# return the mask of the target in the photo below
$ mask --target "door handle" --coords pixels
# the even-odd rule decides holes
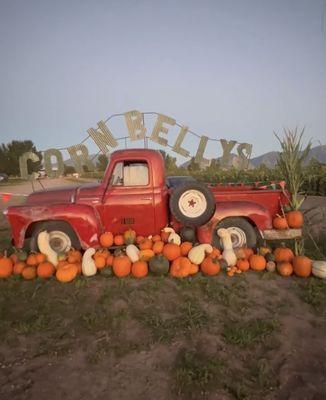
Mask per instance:
[[[140,199],[142,200],[152,200],[152,197],[144,197],[142,198]]]

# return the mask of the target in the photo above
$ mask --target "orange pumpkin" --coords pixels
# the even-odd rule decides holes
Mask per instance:
[[[155,241],[153,244],[153,245],[152,249],[155,254],[159,254],[162,253],[164,246],[164,242],[160,240],[161,241]]]
[[[161,240],[165,243],[169,242],[168,241],[169,235],[170,237],[171,232],[166,232],[162,230],[161,233]]]
[[[136,238],[136,232],[130,228],[128,230],[124,232],[124,242],[126,245],[133,244],[135,242]]]
[[[171,276],[179,278],[187,277],[188,276],[191,269],[191,264],[190,260],[186,257],[181,256],[175,259],[174,259],[172,263],[170,268],[170,272]]]
[[[146,261],[146,262],[150,260],[151,258],[155,256],[155,254],[153,250],[151,249],[143,249],[145,250],[140,250],[139,255],[139,259],[142,261]]]
[[[77,268],[76,264],[70,264],[68,263],[56,271],[56,277],[58,281],[63,282],[65,283],[70,282],[75,279],[78,273],[78,266]]]
[[[160,241],[161,241],[161,236],[159,235],[154,235],[152,238],[152,240],[154,243]]]
[[[106,259],[106,265],[111,267],[113,264],[114,258],[113,254],[109,254],[107,258]]]
[[[12,274],[13,270],[13,263],[12,259],[8,257],[6,255],[0,259],[0,278],[6,278],[10,276]]]
[[[110,247],[112,246],[114,242],[114,238],[112,233],[110,232],[106,232],[100,235],[100,243],[102,247]]]
[[[140,244],[144,239],[144,236],[138,235],[136,238],[136,244]]]
[[[37,264],[38,264],[42,263],[46,261],[46,255],[42,253],[36,253],[35,257],[36,255]]]
[[[272,223],[273,223],[273,227],[278,230],[284,230],[289,228],[288,223],[286,219],[286,218],[280,216],[276,216],[275,218],[274,216]]]
[[[238,269],[244,272],[248,270],[250,268],[250,264],[248,260],[243,258],[244,259],[241,259],[237,260],[237,264],[236,265]]]
[[[56,268],[57,270],[66,265],[70,263],[66,260],[60,260],[56,266]]]
[[[141,250],[143,250],[152,249],[153,243],[150,239],[146,238],[144,238],[139,244],[140,251]]]
[[[307,277],[311,275],[312,271],[312,262],[308,257],[304,256],[295,256],[293,260],[293,269],[295,274],[300,277]]]
[[[292,275],[293,271],[293,267],[291,263],[287,262],[281,262],[277,264],[277,270],[281,276],[287,277],[288,276]]]
[[[129,275],[131,271],[131,262],[128,256],[122,254],[114,258],[113,265],[113,270],[115,275],[120,278],[125,277]]]
[[[180,247],[181,255],[183,256],[187,256],[189,252],[193,246],[194,245],[190,242],[186,242],[188,241],[181,243]]]
[[[55,271],[55,269],[54,265],[50,262],[42,262],[38,265],[37,270],[37,275],[42,278],[49,278],[54,275]]]
[[[15,275],[19,275],[21,274],[23,269],[26,267],[26,263],[22,261],[18,261],[18,262],[14,264],[13,268],[13,272]]]
[[[208,257],[213,258],[217,258],[221,256],[221,252],[218,248],[214,247],[213,246],[213,250],[208,256]]]
[[[250,256],[249,261],[250,266],[252,270],[259,271],[264,270],[266,266],[266,260],[263,256],[256,254],[254,254]]]
[[[195,264],[191,264],[189,272],[189,275],[193,275],[197,273],[198,273],[199,269],[199,266]]]
[[[98,269],[103,269],[106,265],[106,257],[104,256],[96,256],[98,257],[94,257],[94,261],[97,268]]]
[[[37,274],[36,267],[34,266],[26,266],[22,271],[21,275],[22,275],[23,278],[27,280],[31,280],[35,278],[36,278]]]
[[[282,245],[274,250],[275,261],[278,263],[281,262],[292,262],[292,261],[294,257],[293,251],[289,248],[285,247],[284,242]]]
[[[208,256],[208,257],[205,258],[201,264],[201,271],[206,275],[212,276],[216,275],[220,272],[221,268],[217,258],[212,258]]]
[[[170,261],[172,261],[176,259],[181,256],[181,251],[180,246],[174,243],[166,243],[163,249],[163,255]]]
[[[244,247],[242,248],[241,248],[243,252],[244,256],[243,258],[249,259],[254,253],[253,249],[248,247]]]
[[[31,253],[27,258],[26,260],[26,264],[29,266],[36,266],[38,264],[36,255],[35,253]]]
[[[131,268],[131,272],[134,277],[138,278],[142,278],[148,275],[148,266],[147,262],[143,261],[138,261],[134,263],[133,263]]]
[[[17,263],[18,259],[18,257],[16,253],[12,253],[9,257],[12,261],[13,264]]]
[[[77,262],[81,262],[82,260],[82,256],[81,252],[72,248],[72,249],[69,250],[68,255],[67,261],[73,264]]]
[[[304,220],[302,212],[298,210],[294,210],[296,211],[291,211],[287,213],[286,214],[286,219],[288,224],[290,228],[297,229],[301,228],[304,222]]]
[[[118,246],[122,246],[124,243],[124,239],[123,235],[118,235],[114,236],[114,245]]]

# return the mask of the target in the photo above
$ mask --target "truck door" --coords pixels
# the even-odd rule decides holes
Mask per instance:
[[[140,235],[149,235],[153,233],[155,228],[153,185],[148,163],[145,160],[135,161],[118,161],[115,165],[110,180],[109,184],[104,196],[102,206],[102,218],[106,230],[111,231],[115,234],[124,232],[129,227],[133,229]]]

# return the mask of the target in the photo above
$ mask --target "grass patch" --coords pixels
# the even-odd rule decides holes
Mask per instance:
[[[172,371],[173,377],[173,388],[175,393],[180,396],[180,395],[184,396],[188,399],[196,399],[200,396],[205,395],[220,386],[220,376],[225,368],[224,363],[215,357],[208,357],[195,350],[191,351],[183,349],[177,355]]]
[[[272,334],[278,325],[276,321],[272,320],[253,319],[248,321],[229,321],[225,323],[224,328],[222,334],[225,340],[229,343],[244,348],[255,344],[262,341],[266,337]]]
[[[296,287],[296,291],[301,299],[302,300],[313,307],[317,312],[321,312],[322,314],[326,314],[326,282],[325,280],[312,277],[308,279],[299,281]]]

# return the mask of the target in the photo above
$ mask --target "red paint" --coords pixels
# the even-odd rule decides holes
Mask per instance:
[[[32,224],[40,221],[53,220],[62,220],[68,222],[74,230],[79,238],[83,248],[99,245],[98,238],[101,233],[107,230],[115,234],[122,233],[130,226],[140,235],[159,234],[162,228],[171,223],[177,231],[180,227],[180,223],[170,216],[168,204],[169,192],[165,184],[165,175],[163,158],[158,151],[143,149],[118,150],[113,153],[102,183],[35,192],[29,196],[24,206],[9,206],[7,216],[10,222],[15,246],[22,247],[25,238],[32,228]],[[272,219],[275,214],[280,212],[279,203],[285,204],[288,202],[281,190],[260,190],[245,186],[239,187],[211,187],[216,199],[216,211],[210,222],[202,227],[198,228],[198,237],[201,242],[210,242],[213,230],[218,222],[224,218],[232,216],[241,216],[250,220],[260,231],[272,228]],[[115,166],[119,161],[138,161],[147,162],[149,169],[149,183],[145,186],[113,186],[109,184],[111,175]]]

